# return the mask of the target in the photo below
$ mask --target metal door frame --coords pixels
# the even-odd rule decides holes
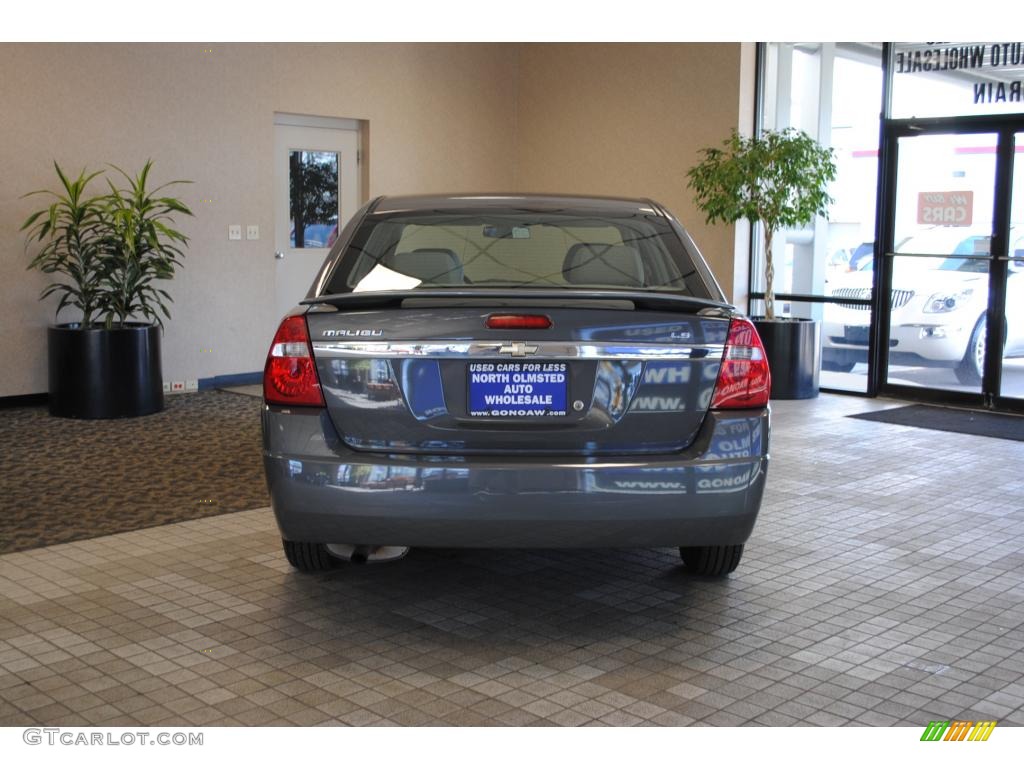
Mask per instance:
[[[1002,368],[1002,335],[1005,322],[1006,281],[1009,263],[1008,242],[1012,201],[1011,197],[1016,134],[1024,131],[1024,114],[1011,114],[917,119],[889,119],[884,121],[879,195],[877,253],[881,257],[874,274],[874,315],[869,350],[869,375],[873,385],[868,388],[880,394],[906,399],[1024,412],[1024,399],[1005,397],[999,394]],[[895,212],[899,138],[940,134],[973,134],[994,132],[998,137],[994,191],[993,227],[989,266],[989,297],[986,328],[986,363],[980,394],[888,383],[888,344],[891,309],[889,299],[894,258]]]

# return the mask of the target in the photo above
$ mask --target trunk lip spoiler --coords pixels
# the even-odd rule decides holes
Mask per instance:
[[[312,341],[313,353],[328,357],[384,358],[474,359],[526,362],[537,360],[631,360],[629,361],[719,359],[724,355],[725,344],[635,343],[588,341],[541,341],[531,342],[534,351],[527,356],[519,356],[507,349],[511,345],[502,341],[435,340],[351,341]]]
[[[537,299],[562,300],[567,301],[567,308],[571,308],[574,300],[623,300],[641,304],[658,305],[662,308],[676,308],[696,311],[700,314],[724,317],[730,317],[737,312],[736,307],[726,302],[678,294],[623,290],[501,289],[459,289],[420,289],[397,291],[375,291],[328,294],[302,300],[300,304],[304,306],[327,304],[337,308],[350,307],[361,307],[400,302],[405,299],[449,299],[456,300],[513,299],[520,298],[526,301]]]

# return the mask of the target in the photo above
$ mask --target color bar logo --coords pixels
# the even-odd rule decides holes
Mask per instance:
[[[931,721],[925,729],[920,739],[922,741],[987,741],[992,732],[996,726],[996,721],[980,721],[976,723],[969,721]]]

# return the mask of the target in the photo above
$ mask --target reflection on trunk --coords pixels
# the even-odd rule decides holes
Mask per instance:
[[[357,313],[311,312],[308,317],[320,381],[332,421],[347,445],[357,450],[436,454],[528,452],[571,455],[675,453],[689,446],[703,422],[720,366],[721,349],[728,323],[721,318],[648,311],[551,310],[553,329],[504,331],[484,329],[485,309],[433,309],[424,311],[378,310]],[[471,358],[455,355],[417,356],[418,341],[446,350],[444,342],[463,343],[468,337],[480,342],[497,340],[511,348],[521,340],[524,349],[547,349],[546,342],[568,343],[581,354],[564,360],[526,354],[519,358],[497,354]],[[472,410],[471,389],[476,386],[476,403],[483,402],[482,393],[498,392],[505,385],[514,396],[556,397],[558,406],[555,410],[481,412]],[[399,347],[380,356],[362,356],[366,347],[351,341],[354,351],[346,351],[346,342],[334,342],[334,349],[317,343],[369,328],[382,330],[372,343]],[[656,359],[660,349],[669,346],[683,358]],[[600,350],[622,358],[587,357],[588,350]],[[373,483],[405,483],[405,479],[381,478]],[[494,371],[493,378],[479,375],[483,368]],[[453,482],[450,475],[438,481]]]

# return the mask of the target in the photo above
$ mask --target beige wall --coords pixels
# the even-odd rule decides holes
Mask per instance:
[[[53,321],[54,302],[36,301],[45,276],[25,270],[24,239],[17,229],[36,202],[18,198],[25,192],[54,184],[53,158],[70,170],[111,162],[133,170],[153,156],[157,179],[187,178],[197,182],[182,191],[197,217],[180,223],[192,239],[185,265],[170,287],[174,302],[164,338],[164,379],[182,380],[261,370],[275,323],[272,169],[274,111],[368,120],[372,138],[369,194],[504,189],[512,187],[515,114],[516,46],[495,45],[217,45],[206,55],[201,45],[81,45],[0,45],[0,361],[0,397],[47,391],[45,326]],[[260,225],[261,241],[227,241],[227,226],[232,223]]]
[[[181,224],[192,240],[185,267],[171,285],[173,315],[164,338],[164,379],[184,380],[260,370],[275,326],[272,165],[274,111],[368,120],[370,138],[368,195],[423,192],[521,190],[650,196],[669,206],[689,227],[729,293],[733,278],[733,227],[706,228],[692,206],[684,176],[699,147],[718,142],[742,116],[741,103],[748,103],[740,44],[607,45],[387,44],[261,45],[195,45],[0,45],[0,329],[0,397],[46,391],[45,327],[53,321],[54,302],[36,301],[45,277],[24,269],[27,259],[18,226],[35,204],[21,194],[53,183],[52,159],[71,169],[111,162],[131,169],[154,157],[156,179],[187,178],[197,182],[182,193],[198,216]],[[228,242],[227,225],[259,224],[262,240]]]
[[[745,58],[753,45],[728,44],[533,44],[521,46],[516,179],[518,189],[541,192],[554,191],[649,197],[667,206],[690,231],[729,297],[739,299],[734,289],[735,228],[727,226],[708,227],[692,203],[692,193],[687,189],[686,171],[699,160],[698,148],[719,144],[734,127],[747,127],[752,107],[741,114],[741,102],[752,104],[752,59]]]

